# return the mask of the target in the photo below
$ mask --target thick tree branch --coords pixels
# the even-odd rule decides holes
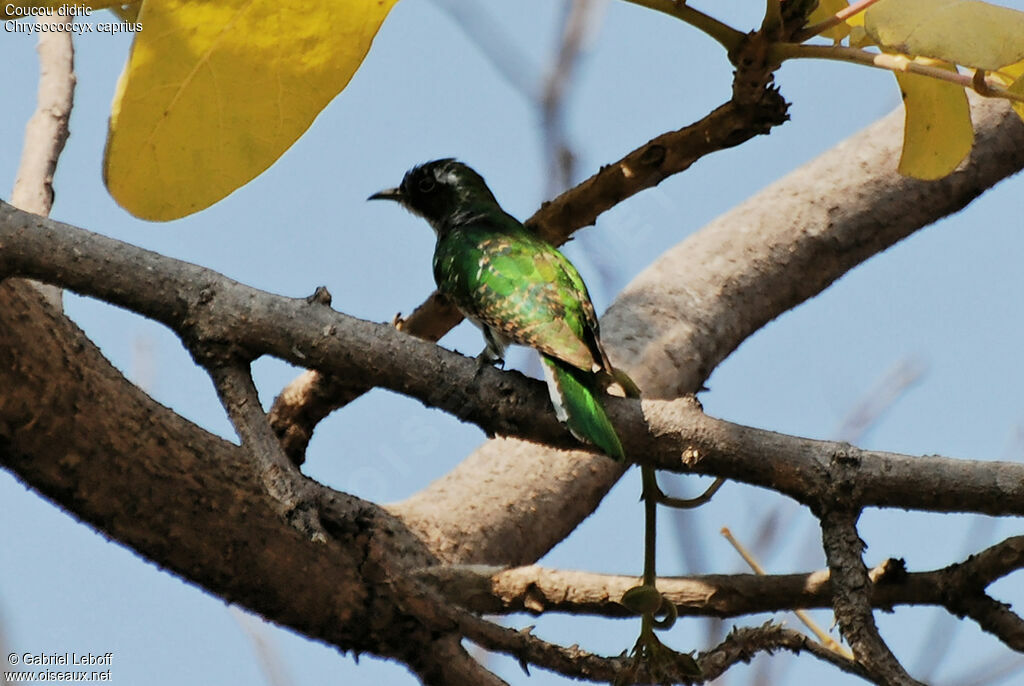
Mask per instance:
[[[330,539],[317,545],[281,518],[277,501],[268,495],[244,450],[208,434],[147,397],[112,368],[76,326],[43,302],[42,297],[24,281],[6,280],[0,287],[0,463],[37,491],[102,532],[190,582],[308,636],[350,650],[395,658],[428,672],[435,635],[421,620],[403,611],[388,582],[407,565],[420,568],[436,560],[399,520],[371,503],[309,483],[315,490],[315,508]]]
[[[207,269],[175,260],[53,220],[35,217],[0,202],[0,274],[29,277],[91,295],[161,321],[182,336],[191,350],[229,346],[253,358],[262,353],[410,395],[496,434],[521,437],[564,448],[580,446],[549,410],[544,385],[516,373],[479,366],[474,360],[380,325],[340,314],[319,303],[273,295],[242,285]],[[643,456],[643,462],[664,470],[721,476],[777,490],[822,512],[840,491],[851,506],[883,506],[945,511],[970,511],[994,514],[1024,514],[1024,465],[906,456],[858,449],[846,444],[798,438],[729,423],[704,415],[695,400],[639,401],[608,397],[606,403],[629,455]],[[599,458],[616,470],[621,467],[605,458]]]

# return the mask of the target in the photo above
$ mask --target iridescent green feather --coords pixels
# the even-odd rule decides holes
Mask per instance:
[[[489,327],[516,343],[529,346],[588,371],[603,367],[604,361],[596,344],[596,318],[585,287],[578,273],[563,255],[506,215],[510,222],[499,229],[490,221],[454,228],[439,240],[434,259],[435,276],[440,289],[468,316]]]
[[[572,433],[581,440],[594,444],[609,456],[619,460],[624,459],[625,455],[620,441],[615,430],[594,391],[595,379],[594,374],[586,372],[546,355],[542,355],[552,401],[559,419],[566,423]]]
[[[623,457],[622,446],[598,398],[597,371],[610,372],[610,367],[598,341],[597,321],[586,287],[574,266],[555,248],[539,239],[506,214],[497,219],[492,215],[485,221],[454,227],[440,237],[434,258],[435,276],[441,290],[469,317],[513,342],[535,348],[542,353],[552,401],[559,416],[578,438],[597,446],[610,456],[619,459]]]

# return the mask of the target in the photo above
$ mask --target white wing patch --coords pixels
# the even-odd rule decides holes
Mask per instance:
[[[542,366],[550,398],[556,414],[557,419],[562,423],[566,423],[568,419],[568,414],[562,396],[563,392],[559,384],[552,368],[552,364],[544,360]]]

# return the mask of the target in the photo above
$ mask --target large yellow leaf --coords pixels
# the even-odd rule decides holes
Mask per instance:
[[[1021,76],[1007,89],[1009,92],[1021,97],[1024,97],[1024,76]],[[1024,104],[1020,101],[1013,101],[1012,106],[1018,116],[1024,119]]]
[[[144,28],[137,34],[113,102],[103,171],[109,192],[126,210],[139,217],[152,220],[172,220],[208,207],[264,171],[308,128],[317,114],[347,84],[367,52],[375,34],[395,0],[144,0],[138,19]]]
[[[997,73],[993,74],[1006,85],[1009,92],[1024,98],[1024,61],[1002,67]],[[1024,120],[1024,102],[1017,100],[1012,101],[1012,107],[1019,116]]]
[[[898,170],[903,175],[926,180],[941,178],[951,173],[970,151],[973,144],[973,130],[967,98],[962,87],[925,76],[897,72],[896,77],[902,92],[905,108],[905,128],[903,148]]]
[[[892,51],[917,56],[931,57],[962,65],[993,70],[1024,59],[1024,13],[977,0],[881,0],[865,11],[865,30],[878,44]]]

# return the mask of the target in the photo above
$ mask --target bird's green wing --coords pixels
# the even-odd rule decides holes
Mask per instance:
[[[596,341],[596,317],[586,288],[576,269],[560,252],[525,229],[497,232],[485,227],[465,227],[453,232],[437,248],[434,267],[443,291],[466,314],[516,343],[532,347],[588,372],[605,365]]]

